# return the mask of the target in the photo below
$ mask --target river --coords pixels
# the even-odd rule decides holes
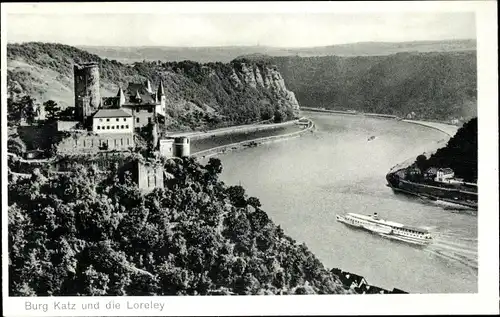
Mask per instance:
[[[391,167],[407,159],[444,146],[449,138],[445,133],[419,125],[393,120],[347,115],[326,114],[309,112],[304,114],[315,121],[317,132],[283,142],[266,144],[257,147],[219,155],[224,167],[221,177],[228,185],[242,184],[249,195],[258,197],[268,215],[290,236],[299,242],[304,242],[328,268],[338,268],[364,276],[370,284],[389,289],[396,287],[412,293],[477,293],[477,216],[444,209],[438,206],[422,203],[415,198],[395,193],[386,186],[385,176]],[[428,228],[434,234],[435,240],[431,246],[420,248],[386,239],[367,232],[351,229],[335,220],[335,214],[347,212],[370,214],[377,211],[381,217],[406,224]]]

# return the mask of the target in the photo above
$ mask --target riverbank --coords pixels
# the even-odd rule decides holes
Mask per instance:
[[[416,124],[430,128],[438,130],[446,134],[451,137],[455,135],[459,128],[459,126],[443,122],[435,121],[411,120],[407,119],[403,119],[397,116],[393,115],[374,113],[366,113],[355,111],[350,111],[334,110],[317,108],[305,107],[301,107],[301,111],[307,111],[324,113],[341,114],[353,115],[382,118],[398,120],[409,123]]]
[[[291,132],[283,134],[261,137],[248,139],[243,141],[230,143],[200,151],[191,154],[193,157],[204,158],[212,156],[229,151],[238,150],[243,149],[249,147],[254,147],[262,144],[276,142],[288,139],[299,137],[304,133],[313,131],[315,127],[313,121],[308,119],[307,118],[307,122],[301,130]],[[294,124],[298,124],[298,120],[293,122]]]
[[[449,124],[434,122],[429,121],[411,120],[406,120],[406,119],[401,121],[413,124],[416,124],[430,128],[435,129],[442,132],[446,134],[450,137],[452,137],[455,135],[459,128],[459,126]]]
[[[279,123],[259,123],[227,127],[213,130],[205,131],[186,132],[180,133],[173,133],[168,135],[168,137],[189,137],[191,141],[196,140],[219,136],[228,135],[238,133],[253,133],[261,131],[277,129],[285,127],[296,124],[300,121],[298,120],[293,120]]]
[[[384,178],[390,167],[410,156],[416,157],[421,153],[438,145],[438,141],[445,139],[447,135],[433,129],[400,121],[357,116],[303,111],[303,115],[313,120],[318,132],[305,134],[298,138],[219,155],[223,168],[221,179],[228,185],[241,185],[250,196],[258,197],[267,214],[299,243],[306,243],[327,267],[340,268],[364,277],[370,284],[389,290],[397,287],[410,293],[477,293],[477,271],[473,268],[477,260],[477,218],[464,211],[445,211],[434,203],[424,203],[417,198],[395,193],[386,186]],[[404,224],[428,229],[435,238],[433,245],[423,249],[410,246],[364,232],[350,229],[335,221],[335,215],[349,212],[368,214],[378,213],[382,217]],[[451,252],[458,256],[470,256],[470,263],[462,263],[448,256]],[[373,135],[377,137],[371,141],[366,140]]]
[[[383,114],[373,113],[365,113],[351,110],[351,111],[334,110],[317,108],[305,107],[300,107],[301,111],[321,112],[323,113],[342,114],[355,115],[380,118],[391,119],[399,120],[400,118],[394,115]]]

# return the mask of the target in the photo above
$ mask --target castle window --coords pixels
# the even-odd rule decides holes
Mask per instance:
[[[148,117],[148,123],[151,123],[152,119],[151,121],[151,117]]]
[[[101,122],[104,120],[101,118],[98,120]]]
[[[124,123],[126,120],[126,118],[123,118]]]
[[[139,123],[139,118],[136,118],[136,123]]]
[[[124,126],[128,129],[129,127],[129,125]]]
[[[121,129],[124,129],[124,125],[121,125]]]
[[[100,126],[97,126],[98,131],[100,128]]]
[[[117,123],[119,120],[119,118],[116,118]]]
[[[110,129],[110,126],[105,127],[108,129]]]
[[[105,120],[108,122],[111,120],[109,118]]]
[[[115,129],[115,126],[111,126],[111,129]]]

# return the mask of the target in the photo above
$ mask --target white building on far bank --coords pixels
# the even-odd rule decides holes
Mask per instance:
[[[441,168],[437,170],[436,175],[435,181],[440,182],[450,182],[454,177],[454,171],[450,168]]]
[[[99,134],[104,133],[133,133],[134,129],[133,115],[122,109],[100,109],[93,115],[92,120],[93,120],[92,131]]]

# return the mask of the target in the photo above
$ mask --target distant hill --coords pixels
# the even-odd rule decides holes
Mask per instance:
[[[41,103],[51,99],[63,107],[74,106],[73,64],[85,62],[98,62],[100,71],[101,96],[115,96],[119,86],[124,87],[130,82],[143,82],[149,78],[155,88],[163,80],[167,97],[168,127],[177,130],[204,129],[218,126],[247,123],[269,119],[278,111],[282,118],[293,117],[293,112],[298,110],[298,104],[293,94],[287,90],[281,77],[274,67],[253,63],[246,64],[241,62],[201,64],[193,61],[173,62],[139,62],[129,65],[107,59],[71,46],[59,44],[33,43],[9,44],[7,48],[8,87],[11,94],[29,94]]]
[[[240,56],[255,53],[273,56],[298,56],[303,57],[336,55],[337,56],[363,56],[386,55],[402,52],[443,52],[476,50],[476,41],[468,39],[462,40],[426,41],[404,42],[365,42],[305,48],[286,48],[263,46],[238,46],[216,47],[126,47],[84,46],[77,47],[104,58],[113,59],[125,63],[131,63],[139,61],[175,61],[190,60],[203,63],[210,62],[228,62]]]
[[[381,113],[404,116],[414,111],[417,118],[424,119],[449,120],[455,118],[469,119],[477,115],[477,67],[475,51],[450,52],[402,53],[382,56],[364,56],[350,57],[332,56],[310,57],[266,57],[262,55],[245,56],[238,59],[255,62],[265,60],[269,63],[277,66],[289,89],[294,92],[301,106],[331,109]]]

